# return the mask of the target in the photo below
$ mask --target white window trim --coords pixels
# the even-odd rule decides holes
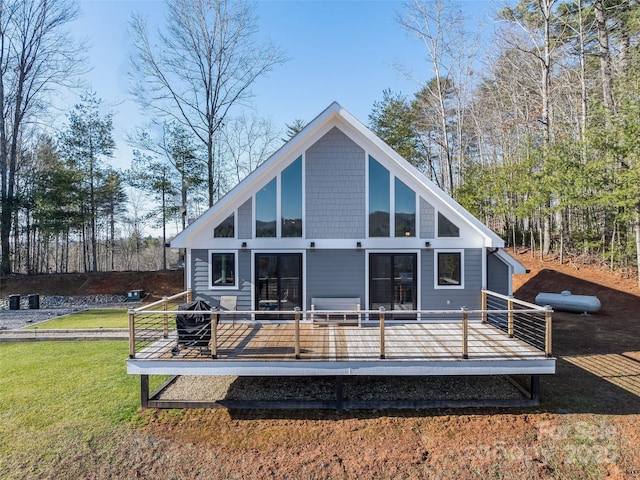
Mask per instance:
[[[464,289],[465,281],[465,268],[464,249],[434,249],[433,267],[434,275],[434,289],[440,289],[449,290],[460,289],[460,290]],[[461,281],[460,285],[438,285],[439,271],[439,266],[438,257],[439,253],[460,253],[460,269]]]
[[[208,251],[208,286],[210,290],[237,290],[239,282],[238,278],[239,276],[238,270],[239,260],[239,250],[224,250],[212,249]],[[212,254],[234,254],[234,263],[235,281],[234,285],[230,285],[218,286],[214,285],[212,281],[212,262],[211,258]]]

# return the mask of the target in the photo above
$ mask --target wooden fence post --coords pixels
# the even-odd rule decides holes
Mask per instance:
[[[508,334],[509,338],[513,338],[514,336],[514,326],[513,305],[513,297],[509,297],[508,302],[507,300],[508,320]]]
[[[215,310],[212,309],[211,314],[211,336],[210,345],[211,355],[213,359],[217,359],[217,333],[218,315]]]
[[[189,303],[192,301],[192,290],[190,289],[187,290],[186,298],[186,302]]]
[[[163,338],[168,338],[168,329],[169,331],[168,324],[168,320],[169,316],[165,313],[163,317]],[[168,310],[168,297],[164,296],[163,297],[163,310],[166,311]]]
[[[295,313],[295,358],[300,360],[300,307],[294,307]]]
[[[133,309],[129,309],[128,313],[129,325],[129,358],[135,358],[135,313]]]
[[[468,314],[467,307],[463,305],[462,310],[462,356],[465,360],[469,358],[468,353]]]
[[[545,353],[547,357],[552,357],[552,309],[548,304],[545,308]]]
[[[481,316],[482,320],[482,323],[486,323],[487,319],[487,312],[486,314],[488,302],[487,301],[487,291],[482,289],[481,294],[481,308],[482,312]]]
[[[385,359],[386,354],[385,351],[385,308],[381,306],[379,309],[380,334],[380,359]]]

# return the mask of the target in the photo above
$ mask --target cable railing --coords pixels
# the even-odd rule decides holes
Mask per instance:
[[[382,308],[370,310],[290,310],[272,311],[258,310],[228,311],[215,308],[210,310],[179,310],[180,305],[191,300],[190,290],[129,311],[130,358],[156,359],[161,358],[193,358],[270,360],[279,359],[313,360],[372,359],[433,359],[454,357],[463,359],[489,357],[496,349],[512,348],[516,339],[548,357],[552,357],[552,310],[483,289],[481,310],[471,310],[464,307],[458,310],[386,310]],[[318,316],[337,317],[358,315],[357,326],[333,324],[331,330],[313,323]],[[180,318],[197,316],[199,325],[187,331],[178,324]],[[349,353],[343,353],[339,345],[348,345]]]

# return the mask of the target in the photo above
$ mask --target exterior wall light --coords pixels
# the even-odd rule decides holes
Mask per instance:
[[[247,249],[247,242],[242,242],[241,247],[243,251],[246,251]]]
[[[315,242],[310,242],[310,248],[312,251],[315,250]]]
[[[358,241],[356,245],[357,250],[361,250],[362,248],[362,242]]]
[[[430,242],[428,241],[426,241],[425,244],[425,248],[430,248],[431,246]]]

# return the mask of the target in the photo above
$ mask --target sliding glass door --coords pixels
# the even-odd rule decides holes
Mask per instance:
[[[414,310],[418,307],[416,301],[417,297],[417,254],[381,253],[370,253],[369,258],[369,308],[374,311],[383,306],[386,310]],[[391,318],[415,318],[415,316],[405,317],[395,315]]]
[[[279,254],[257,253],[255,257],[256,273],[256,303],[257,309],[267,312],[271,311],[292,310],[296,307],[302,308],[302,253],[283,253]],[[260,318],[275,319],[285,318],[281,315],[260,316]]]

